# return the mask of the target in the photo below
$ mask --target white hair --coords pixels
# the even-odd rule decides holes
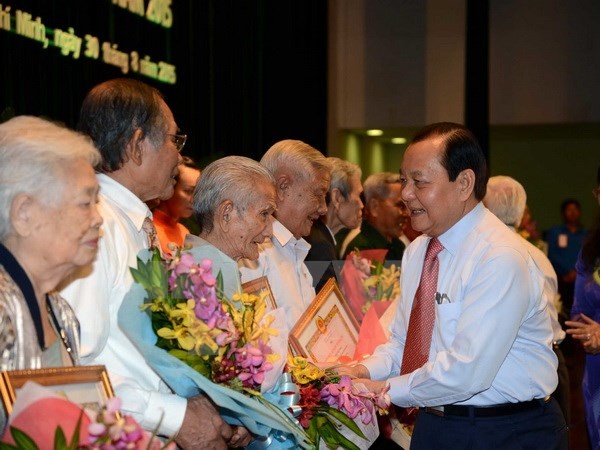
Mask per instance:
[[[67,128],[34,116],[17,116],[0,125],[0,241],[4,241],[12,231],[10,220],[10,211],[13,200],[18,194],[25,193],[36,198],[45,204],[52,206],[60,205],[68,173],[65,169],[66,164],[82,158],[94,166],[100,162],[101,157],[90,138]]]
[[[386,199],[390,194],[389,184],[400,184],[400,176],[398,173],[388,172],[380,172],[371,175],[366,179],[363,185],[365,199],[367,206],[369,203],[372,198],[382,199]]]
[[[273,176],[263,165],[249,158],[241,156],[228,156],[217,160],[207,166],[203,171],[194,191],[193,204],[194,214],[199,224],[201,232],[211,232],[214,225],[213,221],[215,212],[219,204],[228,199],[232,201],[238,210],[243,210],[245,206],[252,204],[252,200],[256,193],[256,186],[261,182],[275,186],[275,180]]]
[[[328,157],[327,159],[332,167],[329,193],[331,193],[334,189],[338,189],[344,198],[347,198],[350,192],[350,180],[356,176],[360,181],[362,174],[362,170],[357,164],[335,157]]]
[[[301,141],[288,139],[277,142],[265,153],[260,162],[264,166],[273,174],[276,180],[282,174],[290,175],[297,180],[309,180],[324,173],[330,174],[331,170],[330,164],[325,156],[320,152],[311,146]]]
[[[487,188],[487,192],[483,200],[484,205],[505,224],[511,226],[518,227],[525,211],[527,198],[524,187],[516,180],[507,176],[492,176],[488,181]]]

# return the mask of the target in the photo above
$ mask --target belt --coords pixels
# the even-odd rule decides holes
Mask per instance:
[[[421,408],[427,413],[439,416],[451,416],[474,417],[489,417],[509,415],[536,409],[546,404],[550,401],[550,395],[542,399],[535,399],[530,401],[489,406],[453,405],[449,405]]]

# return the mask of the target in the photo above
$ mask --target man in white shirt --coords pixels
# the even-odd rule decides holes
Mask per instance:
[[[558,359],[558,386],[553,395],[559,404],[568,425],[570,421],[570,413],[569,376],[565,359],[560,347],[566,335],[559,322],[557,308],[560,308],[560,298],[556,273],[551,263],[545,254],[538,248],[527,240],[523,239],[524,244],[544,277],[544,292],[548,302],[548,308],[550,315],[553,334],[553,347]],[[488,180],[486,196],[483,200],[484,205],[515,233],[521,221],[526,207],[527,196],[524,188],[516,179],[506,176],[493,176]]]
[[[410,450],[438,448],[467,449],[518,449],[523,448],[566,449],[568,442],[566,425],[560,408],[550,396],[557,384],[557,360],[552,348],[553,337],[546,300],[543,295],[543,277],[518,235],[510,230],[480,203],[486,193],[487,169],[484,155],[472,133],[459,124],[438,123],[419,131],[405,153],[401,167],[402,197],[410,212],[412,227],[424,233],[408,247],[403,257],[402,291],[389,342],[376,349],[373,356],[356,366],[339,371],[363,378],[371,390],[380,391],[387,386],[393,403],[402,407],[419,407]],[[418,365],[413,364],[420,342],[414,340],[414,330],[428,341]],[[427,336],[424,330],[429,317],[433,317]],[[414,317],[413,310],[433,314]],[[429,263],[424,267],[426,249]],[[432,248],[440,253],[431,257]]]
[[[326,213],[327,209],[325,199],[330,183],[330,166],[324,155],[306,143],[296,140],[283,140],[275,144],[268,150],[260,161],[275,177],[277,193],[277,209],[274,215],[276,219],[273,224],[273,235],[270,241],[260,245],[260,252],[258,261],[239,260],[243,283],[266,275],[278,306],[285,310],[290,330],[315,297],[312,278],[304,262],[310,246],[302,237],[309,236],[313,222]]]
[[[172,195],[180,159],[179,154],[187,137],[180,134],[172,113],[157,90],[141,82],[131,79],[117,79],[102,83],[91,90],[83,101],[78,129],[91,137],[102,156],[98,177],[100,187],[99,210],[104,220],[103,231],[96,262],[72,278],[62,294],[73,307],[81,325],[81,358],[84,364],[102,364],[107,367],[117,395],[122,399],[124,413],[133,414],[145,430],[153,430],[158,426],[159,435],[172,436],[181,448],[214,448],[225,449],[228,445],[237,445],[249,435],[245,429],[233,431],[221,418],[210,401],[201,395],[187,399],[174,395],[147,363],[142,355],[117,325],[117,313],[133,282],[130,267],[135,266],[137,253],[151,244],[144,223],[152,214],[144,202],[157,198],[167,199]]]

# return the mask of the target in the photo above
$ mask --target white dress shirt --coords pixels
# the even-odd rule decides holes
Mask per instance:
[[[136,195],[103,173],[97,177],[100,185],[99,211],[104,220],[97,258],[92,268],[87,268],[61,292],[74,309],[81,326],[81,361],[87,365],[101,364],[106,366],[117,395],[123,402],[122,410],[127,414],[132,414],[145,429],[152,430],[160,423],[159,434],[169,436],[176,434],[181,426],[187,405],[186,399],[174,395],[155,372],[147,364],[143,356],[118,326],[117,319],[118,311],[125,296],[134,282],[129,268],[137,265],[136,257],[139,251],[148,247],[147,237],[142,227],[145,217],[152,217],[149,209]]]
[[[273,295],[278,307],[282,307],[286,314],[290,330],[315,298],[315,291],[313,287],[313,280],[304,262],[311,245],[303,239],[296,239],[291,232],[275,219],[273,225],[273,235],[270,241],[260,245],[258,261],[251,261],[244,259],[239,261],[240,269],[242,276],[242,282],[250,281],[263,276],[267,276]]]
[[[364,362],[374,380],[389,380],[392,402],[400,406],[436,406],[455,403],[484,406],[542,398],[552,393],[557,385],[557,359],[552,349],[552,333],[546,300],[543,296],[543,277],[518,236],[479,203],[474,209],[438,238],[444,247],[439,256],[438,293],[443,294],[441,304],[436,303],[436,315],[429,360],[424,366],[408,375],[399,375],[412,304],[418,285],[429,237],[419,236],[406,250],[403,257],[401,278],[403,287],[389,342],[376,349],[373,356]]]

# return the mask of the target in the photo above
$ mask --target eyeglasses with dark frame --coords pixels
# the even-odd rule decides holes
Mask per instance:
[[[171,139],[174,144],[175,144],[177,152],[181,152],[185,144],[187,139],[187,135],[185,134],[167,134]]]

